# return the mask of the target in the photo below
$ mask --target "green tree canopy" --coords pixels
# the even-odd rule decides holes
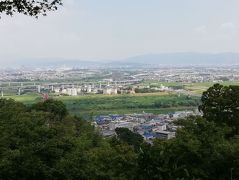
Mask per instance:
[[[143,142],[144,139],[143,138],[140,134],[130,131],[128,128],[116,128],[115,131],[117,135],[117,139],[121,142],[126,143],[129,145],[131,145],[137,150],[138,150],[140,146]]]
[[[10,99],[0,99],[0,179],[140,179],[206,179],[210,180],[227,179],[239,179],[239,134],[237,130],[237,120],[238,86],[232,86],[226,87],[217,84],[204,93],[202,99],[202,106],[199,107],[204,112],[204,117],[194,116],[178,121],[179,127],[176,134],[176,137],[169,140],[163,140],[157,139],[153,142],[149,144],[143,142],[142,136],[125,128],[117,128],[116,131],[117,136],[109,139],[101,137],[90,123],[69,115],[64,104],[58,101],[51,100],[35,104],[29,107]],[[233,131],[233,136],[226,136]]]
[[[138,179],[160,179],[208,179],[212,180],[225,179],[230,179],[232,169],[234,170],[233,175],[234,178],[238,178],[239,166],[238,147],[239,143],[238,138],[230,141],[224,138],[224,134],[227,133],[227,129],[219,127],[213,122],[208,121],[200,117],[191,117],[180,122],[181,127],[177,132],[176,138],[168,140],[157,140],[151,145],[146,145],[142,147],[142,151],[139,155],[138,167]]]
[[[30,109],[33,110],[47,112],[51,113],[53,115],[52,120],[55,119],[61,119],[65,117],[68,113],[68,112],[65,105],[62,101],[60,101],[49,99],[49,100],[35,104],[33,106],[32,105]]]
[[[62,102],[51,100],[36,104],[29,108],[22,104],[10,99],[0,99],[0,179],[8,180],[15,179],[25,180],[36,179],[100,179],[133,179],[137,166],[137,155],[132,147],[126,144],[118,144],[113,147],[95,131],[94,127],[88,122],[72,116],[68,115]],[[61,119],[55,118],[57,116],[61,117]],[[63,109],[64,113],[61,113]]]
[[[52,117],[51,112],[35,111],[29,111],[24,105],[13,100],[0,99],[0,171],[0,179],[52,179],[57,171],[55,167],[58,161],[68,152],[74,147],[74,136],[75,132],[72,129],[74,122],[68,118],[49,126],[49,119]]]
[[[226,125],[233,129],[232,130],[234,134],[239,134],[239,86],[225,86],[218,84],[213,85],[215,86],[210,87],[207,91],[203,93],[201,100],[202,100],[202,104],[199,108],[203,113],[203,115],[208,121],[212,121],[216,123],[216,124],[220,126],[224,126]]]

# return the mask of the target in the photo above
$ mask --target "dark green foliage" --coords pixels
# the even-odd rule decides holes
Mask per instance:
[[[135,91],[135,93],[148,93],[159,92],[159,91],[149,88],[144,88],[140,89],[136,88]]]
[[[15,102],[14,100],[10,99],[8,100],[4,99],[0,99],[0,114],[1,118],[6,119],[8,119],[15,115],[16,115],[27,110],[26,106],[21,103]]]
[[[48,113],[40,112],[28,112],[24,105],[17,103],[12,100],[1,100],[0,112],[0,159],[1,157],[0,166],[0,179],[49,179],[53,178],[56,171],[55,166],[56,162],[63,156],[72,149],[74,145],[71,138],[72,134],[68,129],[69,123],[64,123],[64,127],[60,124],[56,124],[52,126],[48,124],[50,117]],[[9,111],[4,107],[9,105]]]
[[[49,101],[36,104],[29,108],[20,103],[18,103],[13,100],[0,99],[0,179],[77,179],[133,179],[135,170],[137,166],[136,155],[132,147],[126,144],[122,144],[111,147],[109,143],[102,138],[88,122],[75,117],[68,116],[66,111],[62,114],[60,110],[65,109],[62,103],[57,101]],[[61,119],[55,118],[57,116],[61,117]]]
[[[65,117],[68,113],[66,107],[63,103],[63,102],[50,99],[51,100],[49,100],[35,104],[31,107],[31,110],[33,110],[47,112],[51,113],[54,116],[51,118],[56,119],[61,119]]]
[[[156,140],[151,144],[144,143],[142,136],[124,128],[117,128],[116,131],[117,136],[109,139],[104,139],[97,133],[96,129],[87,122],[75,117],[69,116],[64,106],[61,102],[52,100],[39,103],[29,107],[11,100],[0,99],[0,179],[111,179],[137,179],[141,180],[154,179],[199,179],[214,180],[239,179],[239,152],[238,113],[237,109],[239,98],[239,92],[238,87],[234,86],[225,87],[220,85],[215,85],[203,94],[202,101],[200,108],[204,113],[204,117],[191,117],[178,121],[179,128],[175,138],[168,140]]]
[[[124,145],[118,145],[113,148],[109,146],[103,146],[96,148],[91,148],[86,151],[79,149],[74,150],[74,152],[70,154],[60,162],[59,166],[62,178],[65,179],[134,179],[137,167],[137,156],[131,147]]]
[[[206,92],[204,92],[201,99],[202,99],[202,104],[199,108],[203,113],[204,116],[207,120],[215,122],[218,125],[222,127],[226,125],[232,128],[233,134],[239,134],[239,86],[223,86],[219,84],[215,84],[214,86],[209,88]]]
[[[234,172],[234,178],[239,177],[239,158],[237,155],[239,151],[237,148],[238,144],[238,140],[228,141],[224,139],[224,135],[227,131],[227,129],[222,129],[216,126],[214,122],[210,122],[200,117],[192,117],[179,123],[184,126],[178,132],[176,138],[167,141],[157,140],[152,146],[148,145],[142,147],[142,152],[139,156],[139,179],[148,179],[149,176],[153,179],[208,179],[212,180],[223,179],[230,179],[230,172],[232,168],[238,172]]]
[[[129,145],[131,145],[137,150],[139,149],[141,144],[142,144],[144,139],[143,138],[140,134],[136,133],[135,133],[131,131],[127,128],[116,128],[115,131],[117,135],[117,139],[121,142],[126,143]]]
[[[15,13],[20,13],[26,15],[38,17],[38,15],[43,14],[41,15],[46,15],[47,11],[52,11],[57,10],[58,5],[62,5],[62,0],[38,0],[40,1],[32,0],[3,0],[1,1],[0,2],[0,13],[4,13],[8,15],[12,15]]]

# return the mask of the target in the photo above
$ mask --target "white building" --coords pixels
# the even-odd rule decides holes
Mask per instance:
[[[61,93],[63,94],[67,94],[67,90],[66,89],[62,89]]]
[[[71,96],[77,96],[77,89],[76,88],[72,88],[71,91]]]
[[[162,84],[161,83],[159,90],[162,91],[168,91],[169,89],[169,88],[165,86]]]
[[[78,95],[77,90],[76,88],[69,88],[65,89],[62,89],[61,93],[64,94],[66,94],[70,96],[77,96]]]
[[[162,125],[155,126],[157,127],[152,130],[155,132],[162,131],[166,131],[167,129],[167,128],[166,124],[162,124]]]
[[[107,87],[103,89],[103,94],[108,95],[116,95],[117,93],[117,88],[112,88],[107,86]]]
[[[92,89],[90,85],[87,87],[87,93],[91,93],[92,91]]]
[[[71,96],[72,90],[71,88],[67,88],[67,95]]]
[[[56,93],[60,93],[60,88],[54,88],[54,92]]]
[[[81,88],[77,88],[77,93],[80,94],[82,90]]]
[[[163,131],[158,131],[157,130],[156,135],[157,138],[166,139],[170,139],[175,137],[175,132]]]

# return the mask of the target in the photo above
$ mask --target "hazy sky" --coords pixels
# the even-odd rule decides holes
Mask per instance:
[[[102,59],[115,59],[124,57],[150,53],[173,52],[239,52],[239,0],[62,0],[66,3],[58,12],[49,14],[47,17],[42,17],[37,20],[26,16],[17,15],[12,18],[4,16],[0,20],[0,62],[4,57],[13,58],[38,58],[42,57],[53,58]]]

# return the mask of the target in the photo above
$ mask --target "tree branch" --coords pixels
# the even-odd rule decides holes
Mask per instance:
[[[0,14],[4,13],[7,15],[13,16],[16,13],[24,14],[25,15],[32,16],[38,18],[39,14],[40,15],[46,16],[46,13],[50,11],[54,11],[58,9],[58,6],[62,5],[62,0],[0,0]]]

